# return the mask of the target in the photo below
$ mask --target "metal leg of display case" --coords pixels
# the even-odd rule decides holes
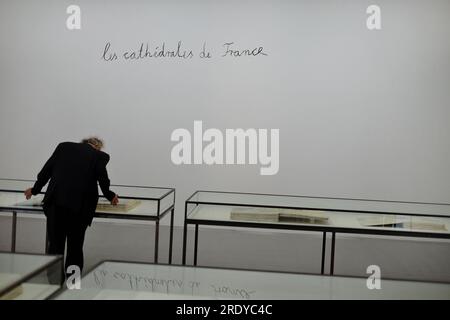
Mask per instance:
[[[196,224],[195,227],[195,236],[194,253],[194,266],[198,265],[197,264],[197,260],[198,244],[198,224]]]
[[[11,244],[11,251],[13,254],[16,250],[16,237],[17,219],[17,212],[13,211],[15,212],[12,212],[12,227]]]
[[[183,246],[182,263],[184,265],[186,265],[186,255],[187,233],[187,224],[185,221],[184,225],[183,236]]]
[[[330,275],[333,275],[334,273],[334,266],[335,248],[335,232],[332,232],[332,236],[331,251],[330,271]]]
[[[156,220],[155,231],[155,240],[154,263],[158,263],[158,257],[159,233],[159,220],[160,219]]]
[[[172,264],[172,257],[173,239],[173,235],[174,213],[174,209],[172,209],[171,212],[170,229],[169,249],[169,258],[168,263],[171,264]]]
[[[185,203],[185,217],[183,235],[183,246],[182,261],[182,265],[185,265],[186,263],[186,253],[187,235],[187,225],[186,221],[187,207],[187,203]]]
[[[325,260],[326,242],[326,238],[327,232],[323,232],[322,250],[321,267],[321,272],[322,276],[324,274]]]

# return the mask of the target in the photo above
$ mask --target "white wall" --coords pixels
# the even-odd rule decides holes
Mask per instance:
[[[450,62],[450,2],[445,0],[421,1],[375,1],[382,8],[382,31],[367,31],[365,23],[367,6],[374,1],[110,1],[77,1],[82,11],[82,30],[69,32],[65,27],[66,8],[72,1],[10,1],[0,3],[0,177],[33,179],[57,143],[64,140],[77,140],[89,134],[98,134],[106,140],[106,151],[111,154],[109,172],[113,183],[169,186],[177,188],[176,225],[183,224],[183,200],[196,189],[209,189],[415,201],[448,202],[450,191],[449,104]],[[280,128],[280,172],[273,176],[259,176],[259,166],[174,166],[170,160],[170,133],[177,128],[192,128],[193,120],[203,120],[205,126],[217,128]],[[100,57],[108,40],[119,51],[138,47],[142,41],[156,47],[163,41],[172,46],[180,39],[187,47],[198,50],[206,40],[214,55],[210,61],[149,60],[134,62],[103,62]],[[222,44],[231,40],[243,46],[263,46],[269,56],[237,59],[220,57]]]

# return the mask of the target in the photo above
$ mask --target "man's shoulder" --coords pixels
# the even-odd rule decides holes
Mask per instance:
[[[96,150],[96,151],[101,159],[104,159],[105,161],[109,161],[110,157],[110,155],[109,154],[105,152],[100,150]]]
[[[57,149],[64,150],[76,150],[89,153],[94,154],[99,158],[105,161],[109,161],[110,157],[109,154],[94,148],[88,144],[84,143],[80,143],[67,141],[66,142],[62,142],[58,144]]]
[[[96,157],[105,161],[109,161],[110,157],[109,154],[97,149],[86,143],[79,143],[78,145],[82,146],[87,152],[95,154]]]
[[[66,142],[62,142],[58,144],[57,149],[61,149],[74,147],[79,144],[78,143],[67,141]]]

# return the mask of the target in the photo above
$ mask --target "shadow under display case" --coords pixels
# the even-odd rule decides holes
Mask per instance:
[[[58,256],[28,254],[8,253],[0,252],[0,300],[39,300],[47,298],[61,288],[63,274],[62,257]]]
[[[105,261],[96,266],[81,279],[81,289],[77,290],[62,289],[50,298],[55,299],[109,300],[122,299],[174,299],[178,300],[201,299],[265,300],[290,299],[450,299],[450,284],[409,281],[383,280],[380,290],[370,290],[367,285],[367,278],[301,274],[280,272],[270,272],[200,267],[137,263],[131,263],[116,261]]]
[[[199,225],[238,227],[312,231],[322,232],[321,274],[324,274],[326,241],[327,233],[331,233],[330,275],[334,274],[334,261],[336,241],[336,233],[380,235],[408,237],[450,239],[450,204],[390,201],[313,197],[265,194],[205,191],[196,191],[185,203],[185,219],[183,241],[183,265],[186,265],[187,243],[187,228],[189,224],[195,225],[195,232],[193,264],[197,266],[198,239]]]
[[[155,238],[154,261],[158,263],[159,233],[159,228],[160,220],[170,213],[169,265],[172,260],[173,232],[174,209],[175,197],[175,189],[169,188],[117,185],[111,185],[111,190],[118,194],[119,198],[119,204],[114,206],[109,203],[109,201],[102,196],[101,190],[99,190],[100,197],[97,205],[97,209],[94,218],[118,219],[131,220],[154,221],[156,225],[155,230]],[[17,220],[17,213],[34,214],[43,214],[43,209],[41,203],[45,193],[45,187],[41,194],[33,197],[29,200],[25,199],[23,192],[34,184],[34,181],[0,179],[0,212],[12,212],[12,228],[11,251],[15,252]],[[46,242],[46,253],[47,251],[47,240]]]

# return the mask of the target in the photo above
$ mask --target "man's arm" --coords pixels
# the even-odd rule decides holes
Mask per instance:
[[[24,192],[27,197],[28,200],[31,195],[36,195],[40,193],[42,189],[47,183],[51,177],[53,168],[54,165],[57,152],[59,150],[60,144],[56,147],[56,148],[52,155],[47,161],[39,173],[38,172],[37,180],[32,188],[28,189]]]
[[[97,178],[101,189],[103,194],[108,200],[114,204],[118,204],[118,199],[116,194],[109,189],[110,187],[110,182],[107,171],[106,166],[110,159],[109,155],[105,153],[102,153],[98,163],[97,170]]]

